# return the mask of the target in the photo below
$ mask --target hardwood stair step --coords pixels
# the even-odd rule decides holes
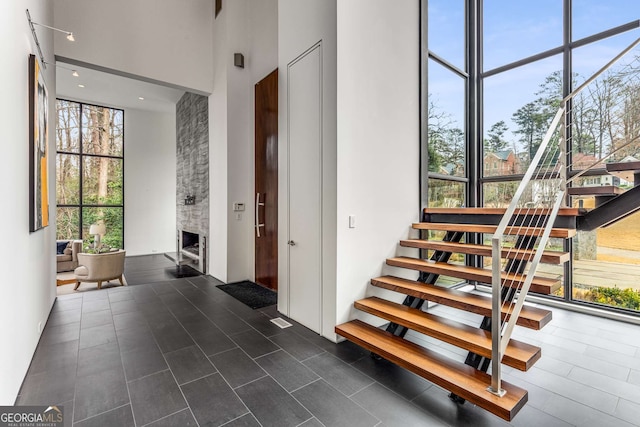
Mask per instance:
[[[452,264],[441,262],[436,262],[408,257],[396,257],[387,259],[387,265],[415,270],[428,273],[432,273],[441,275],[479,282],[491,285],[492,279],[492,270],[486,269]],[[530,291],[542,294],[549,295],[561,288],[561,281],[537,276],[534,277],[530,287]],[[504,284],[509,287],[519,287],[525,281],[525,276],[521,274],[502,272],[501,276]]]
[[[571,187],[567,189],[567,194],[574,196],[616,196],[621,194],[625,192],[625,189],[616,186],[610,185],[605,186],[598,186],[576,187]]]
[[[487,390],[491,382],[491,377],[487,374],[472,367],[453,360],[358,320],[335,326],[336,333],[372,352],[410,371],[508,421],[512,419],[528,400],[528,391],[503,381],[501,386],[507,393],[502,397],[498,397]]]
[[[616,176],[629,182],[634,184],[634,186],[640,185],[640,161],[633,161],[627,162],[606,163],[606,171],[610,174]]]
[[[443,223],[422,222],[411,225],[415,229],[424,230],[445,231],[453,231],[491,234],[495,233],[497,226],[493,225],[464,224],[452,223]],[[505,234],[528,236],[542,234],[542,229],[537,227],[508,226],[505,230]],[[550,237],[563,238],[568,238],[576,236],[576,229],[552,228]]]
[[[490,297],[437,286],[392,276],[382,276],[371,280],[371,284],[374,286],[445,305],[484,316],[490,317],[492,312],[492,302]],[[541,329],[552,320],[552,311],[524,305],[515,324],[537,330]],[[509,314],[504,306],[501,313],[502,320],[507,320]]]
[[[488,208],[484,207],[468,208],[424,208],[423,212],[427,214],[431,213],[440,214],[456,214],[463,215],[467,214],[476,215],[504,215],[506,208]],[[543,208],[518,208],[513,212],[517,215],[549,215],[552,209]],[[576,216],[580,214],[579,209],[577,208],[560,208],[558,212],[558,216]]]
[[[400,240],[400,246],[414,248],[436,250],[446,252],[485,256],[491,256],[492,252],[491,246],[429,240],[416,239]],[[549,251],[544,251],[540,262],[559,265],[569,261],[571,255],[567,252]],[[505,248],[502,251],[503,258],[532,260],[536,250]]]
[[[640,172],[640,161],[632,161],[628,162],[614,162],[605,164],[606,170],[608,173],[624,171]]]
[[[424,312],[420,310],[375,297],[371,297],[354,302],[354,307],[362,311],[398,324],[415,331],[435,338],[485,357],[491,359],[492,341],[490,332],[439,316]],[[511,339],[503,356],[502,363],[522,371],[528,370],[541,356],[541,348]]]

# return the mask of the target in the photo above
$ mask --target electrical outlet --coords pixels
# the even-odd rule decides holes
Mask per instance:
[[[236,220],[240,221],[242,218],[242,214],[240,213],[236,213]]]

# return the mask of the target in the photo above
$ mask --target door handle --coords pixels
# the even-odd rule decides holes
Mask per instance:
[[[264,223],[262,224],[259,223],[259,207],[261,206],[265,207],[265,203],[260,202],[260,193],[256,193],[256,197],[255,216],[255,222],[256,234],[257,238],[261,237],[260,231],[260,227],[264,227],[265,225]]]
[[[292,240],[290,240],[286,243],[291,246],[295,246],[296,244],[296,242]]]

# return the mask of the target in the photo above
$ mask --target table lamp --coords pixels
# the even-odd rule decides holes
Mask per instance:
[[[106,228],[104,224],[105,223],[94,223],[96,224],[91,224],[89,231],[89,235],[94,235],[94,248],[97,249],[101,246],[100,240],[102,235],[106,234]]]

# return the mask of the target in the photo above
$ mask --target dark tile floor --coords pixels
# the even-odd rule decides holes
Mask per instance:
[[[446,391],[385,361],[374,361],[367,353],[351,343],[334,344],[298,324],[282,330],[268,320],[279,315],[274,306],[254,311],[215,287],[219,282],[208,276],[176,278],[164,256],[128,257],[124,274],[131,285],[63,296],[56,301],[16,403],[21,404],[64,404],[68,426],[402,426],[501,426],[509,424],[471,404],[458,405],[448,400]],[[518,426],[621,426],[640,425],[640,327],[555,309],[553,322],[540,332],[518,328],[517,336],[543,348],[543,358],[527,373],[504,368],[505,379],[529,390],[529,402],[512,423]],[[411,338],[462,361],[464,352],[414,333]],[[458,313],[460,321],[478,322],[476,316]],[[451,314],[452,310],[438,305],[432,311]]]

